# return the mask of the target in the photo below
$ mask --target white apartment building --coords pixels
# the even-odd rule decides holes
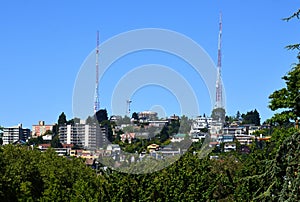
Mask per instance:
[[[9,127],[7,127],[3,128],[3,134],[2,138],[3,142],[3,145],[10,144],[20,141],[26,142],[26,141],[30,135],[30,129],[24,129],[22,128],[22,124],[18,124],[20,125]]]
[[[59,129],[59,134],[60,142],[63,144],[73,144],[86,148],[97,148],[102,147],[108,143],[106,138],[107,130],[105,127],[101,127],[97,124],[85,124],[77,123],[73,125],[68,125],[60,126]]]
[[[190,133],[192,134],[195,133],[200,133],[201,131],[201,129],[210,128],[211,125],[213,121],[212,118],[208,117],[203,117],[199,116],[195,118],[192,124]]]

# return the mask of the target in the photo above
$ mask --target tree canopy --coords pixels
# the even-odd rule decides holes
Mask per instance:
[[[58,120],[58,122],[57,122],[59,126],[61,125],[65,125],[67,123],[67,119],[65,114],[66,113],[62,112],[59,117]]]
[[[224,108],[214,108],[212,112],[212,113],[211,117],[215,120],[223,122],[225,122],[225,115],[226,113]]]
[[[282,77],[283,81],[284,79],[287,86],[283,88],[274,92],[269,96],[270,100],[270,104],[269,105],[270,109],[274,111],[277,110],[282,109],[282,112],[278,113],[274,118],[275,121],[280,121],[280,122],[284,121],[287,122],[291,120],[295,120],[299,118],[300,116],[300,64],[296,64],[288,74]],[[281,119],[282,121],[279,120]]]
[[[100,110],[96,112],[96,116],[99,124],[100,123],[103,121],[107,121],[108,119],[108,114],[106,109],[100,109]]]
[[[293,65],[292,69],[284,76],[282,78],[285,82],[286,86],[280,89],[273,92],[269,97],[270,100],[269,107],[272,111],[280,110],[282,111],[277,113],[268,121],[281,125],[289,122],[292,120],[297,120],[300,116],[300,65],[299,60],[298,63]],[[290,50],[298,50],[298,61],[300,58],[300,44],[295,44],[291,45],[288,45],[286,48]],[[300,9],[289,17],[283,19],[288,21],[294,18],[299,19]]]
[[[253,124],[257,126],[261,125],[260,124],[260,116],[257,110],[255,110],[257,109],[253,110],[244,114],[241,115],[243,124]]]

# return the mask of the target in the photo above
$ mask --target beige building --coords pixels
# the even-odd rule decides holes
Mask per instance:
[[[32,125],[32,136],[35,137],[41,136],[45,134],[47,130],[51,131],[53,130],[53,126],[55,125],[51,124],[53,125],[45,125],[45,122],[44,121],[40,121],[39,120],[38,125]]]

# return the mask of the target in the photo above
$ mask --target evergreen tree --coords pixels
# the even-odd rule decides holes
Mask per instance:
[[[225,121],[225,117],[226,113],[224,108],[217,108],[213,109],[211,117],[215,120],[219,121],[224,123]]]
[[[58,120],[58,126],[63,125],[65,125],[67,122],[66,116],[64,112],[62,112],[59,117]]]
[[[137,120],[139,119],[138,115],[135,111],[132,115],[132,119]]]
[[[260,124],[260,116],[257,110],[256,109],[253,111],[247,112],[246,114],[242,114],[243,124],[253,124],[259,126]]]
[[[237,121],[239,121],[241,117],[241,115],[239,111],[237,111],[236,118]]]
[[[108,116],[107,111],[106,109],[100,109],[100,110],[96,112],[96,116],[98,123],[102,123],[100,122],[104,121],[108,120]]]
[[[86,124],[91,125],[95,124],[96,122],[94,117],[88,116],[88,118],[86,120]]]
[[[300,65],[299,60],[288,73],[288,74],[282,77],[286,84],[286,87],[283,88],[272,93],[269,97],[270,101],[269,105],[270,109],[274,111],[279,110],[283,110],[280,112],[275,114],[269,122],[276,123],[282,125],[288,123],[292,120],[297,121],[300,116],[300,94],[299,96],[300,88]],[[300,61],[300,44],[293,44],[295,45],[290,45],[286,47],[289,50],[298,50],[298,55],[297,57]],[[300,9],[291,16],[283,19],[288,21],[294,18],[299,19]]]

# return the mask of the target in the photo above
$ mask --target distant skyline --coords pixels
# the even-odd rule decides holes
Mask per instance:
[[[114,36],[130,30],[146,28],[158,28],[171,30],[183,34],[198,43],[207,53],[216,65],[217,57],[219,11],[223,12],[222,76],[226,97],[226,111],[228,115],[235,115],[237,111],[244,113],[251,110],[257,109],[261,116],[262,121],[272,116],[273,112],[267,107],[269,101],[268,96],[275,90],[283,87],[285,82],[281,79],[291,68],[292,64],[297,62],[295,51],[287,51],[284,47],[290,44],[299,43],[299,20],[284,21],[280,19],[292,15],[300,6],[296,1],[277,0],[251,1],[247,2],[235,0],[222,1],[218,0],[191,1],[187,2],[161,1],[156,0],[144,2],[135,0],[131,1],[106,1],[92,0],[87,2],[63,1],[58,0],[43,2],[35,0],[28,1],[16,0],[1,2],[0,10],[0,20],[2,28],[0,35],[0,65],[1,69],[0,86],[1,95],[0,108],[0,126],[11,126],[21,123],[30,129],[32,124],[37,124],[39,120],[43,120],[48,124],[56,122],[61,112],[65,112],[68,119],[73,118],[72,107],[73,88],[80,68],[86,57],[96,48],[96,31],[100,30],[100,44]],[[208,98],[208,93],[204,84],[184,62],[167,54],[149,51],[131,54],[114,64],[100,83],[99,87],[101,108],[110,108],[111,102],[109,95],[122,75],[138,66],[143,65],[157,63],[171,67],[181,75],[185,77],[201,100],[199,104],[200,115],[210,115],[212,107]],[[169,100],[174,100],[173,94],[161,88],[148,86],[136,92],[133,97],[131,112],[145,110],[160,105],[166,105],[167,115],[178,112],[178,105],[175,101],[170,104]],[[153,99],[160,101],[154,104]]]

